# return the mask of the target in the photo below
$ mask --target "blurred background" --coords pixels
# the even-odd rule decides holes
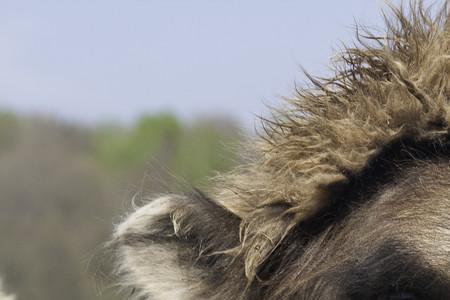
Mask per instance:
[[[381,25],[380,9],[383,1],[371,0],[314,1],[288,0],[79,0],[1,0],[0,6],[0,275],[6,288],[20,300],[77,299],[119,299],[108,276],[104,276],[109,267],[103,260],[102,250],[121,214],[130,208],[131,199],[168,191],[181,191],[193,185],[208,189],[208,176],[231,169],[236,162],[239,141],[254,134],[254,127],[258,127],[255,116],[268,114],[265,104],[276,105],[281,95],[291,96],[295,83],[302,85],[304,81],[300,66],[317,75],[328,75],[327,65],[334,52],[352,39],[355,22],[377,26]]]

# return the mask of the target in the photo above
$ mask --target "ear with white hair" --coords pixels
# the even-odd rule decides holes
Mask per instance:
[[[243,276],[230,271],[231,265],[236,263],[227,252],[239,244],[239,227],[240,219],[209,198],[197,192],[187,196],[169,195],[155,199],[131,213],[123,222],[116,227],[113,243],[117,248],[118,263],[117,270],[125,287],[131,287],[132,295],[138,299],[175,300],[214,299],[217,294],[223,295],[224,291],[215,291],[215,287],[222,288],[224,282],[231,279],[227,276]],[[239,285],[231,289],[241,289]]]

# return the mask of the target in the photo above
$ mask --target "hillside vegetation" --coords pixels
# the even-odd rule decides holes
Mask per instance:
[[[110,267],[103,260],[103,243],[109,239],[114,223],[118,222],[120,216],[131,204],[131,199],[166,191],[183,190],[196,186],[207,187],[206,179],[217,171],[224,171],[230,168],[235,160],[234,149],[238,141],[239,131],[233,123],[225,120],[203,121],[185,125],[169,114],[142,117],[137,123],[131,126],[122,126],[111,124],[88,128],[46,118],[24,117],[3,113],[0,118],[0,235],[2,242],[0,249],[0,274],[9,290],[16,294],[17,300],[82,299],[117,299],[107,276],[102,276]]]

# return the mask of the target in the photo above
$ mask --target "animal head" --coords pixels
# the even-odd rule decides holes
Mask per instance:
[[[233,171],[218,178],[215,191],[209,197],[198,191],[185,195],[167,195],[153,200],[129,214],[115,230],[113,242],[117,250],[117,271],[123,284],[132,288],[132,295],[139,299],[268,299],[448,299],[450,294],[450,134],[450,30],[446,5],[433,14],[418,0],[407,9],[391,7],[392,16],[386,18],[386,35],[378,36],[366,31],[358,33],[359,46],[345,49],[333,62],[335,74],[331,78],[319,79],[309,76],[313,86],[297,90],[295,96],[286,98],[287,107],[276,111],[272,118],[263,120],[263,130],[258,141],[251,141],[246,157],[251,158]]]

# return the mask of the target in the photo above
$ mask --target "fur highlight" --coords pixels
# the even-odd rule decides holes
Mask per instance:
[[[15,296],[11,294],[7,294],[3,289],[3,282],[1,278],[0,279],[0,300],[15,300],[16,298]]]

